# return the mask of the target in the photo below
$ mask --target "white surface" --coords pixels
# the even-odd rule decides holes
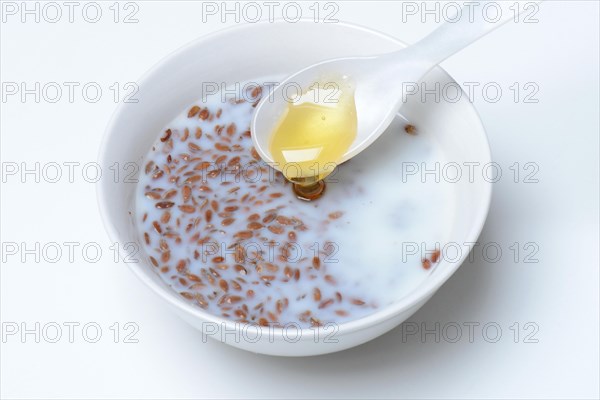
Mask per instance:
[[[114,263],[97,211],[94,186],[77,175],[73,184],[64,177],[59,183],[22,183],[10,176],[1,189],[1,242],[37,242],[99,242],[104,252],[99,263],[86,263],[78,251],[72,264],[65,255],[58,263],[21,261],[14,255],[1,265],[0,307],[2,323],[99,323],[105,334],[97,344],[86,343],[77,329],[73,344],[65,336],[57,343],[35,343],[31,334],[24,343],[13,335],[0,345],[2,398],[45,398],[360,397],[392,397],[427,398],[488,397],[591,398],[599,396],[598,379],[598,283],[598,3],[548,1],[541,6],[537,24],[508,24],[443,64],[458,82],[498,82],[506,94],[497,104],[484,101],[478,90],[474,100],[488,131],[494,158],[502,167],[504,176],[495,186],[490,216],[479,242],[495,242],[504,250],[500,262],[485,262],[480,249],[410,321],[418,325],[479,323],[471,344],[465,327],[458,343],[413,336],[402,342],[402,327],[356,349],[317,358],[287,359],[257,356],[211,341],[203,343],[199,334],[173,314],[120,263]],[[138,24],[113,24],[108,3],[102,3],[107,17],[98,23],[21,23],[12,18],[1,25],[1,82],[98,82],[106,92],[97,104],[86,103],[78,94],[73,104],[63,100],[57,103],[10,100],[1,103],[1,162],[94,162],[104,127],[115,107],[109,85],[134,81],[164,55],[192,39],[223,26],[218,20],[202,24],[200,3],[139,2]],[[415,17],[402,24],[401,3],[340,3],[336,18],[366,25],[413,43],[434,27],[432,20],[422,25]],[[538,104],[514,103],[509,87],[515,82],[535,82],[539,87]],[[139,325],[138,343],[114,343],[109,326],[130,321]],[[537,263],[515,262],[510,247],[513,242],[538,244]],[[496,322],[504,333],[497,343],[488,343],[480,333],[482,324]],[[523,183],[523,163],[539,164],[538,183]],[[526,322],[538,324],[537,343],[523,343]],[[521,183],[514,183],[510,165],[521,163]],[[511,325],[520,323],[519,343],[515,343]]]

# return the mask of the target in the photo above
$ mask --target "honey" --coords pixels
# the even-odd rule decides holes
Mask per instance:
[[[316,83],[301,95],[290,100],[273,133],[270,146],[271,153],[275,162],[275,167],[280,170],[287,179],[294,183],[294,192],[303,200],[313,200],[320,197],[325,187],[323,180],[333,171],[356,137],[357,131],[357,119],[353,85],[346,78],[338,82]]]

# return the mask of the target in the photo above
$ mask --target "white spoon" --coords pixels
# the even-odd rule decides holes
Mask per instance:
[[[481,6],[468,11],[465,7],[460,11],[455,8],[455,14],[450,16],[445,23],[419,42],[402,50],[377,56],[340,58],[321,62],[303,69],[287,78],[258,104],[251,126],[251,132],[254,146],[263,160],[269,163],[274,163],[270,148],[271,136],[284,111],[288,106],[290,89],[301,87],[303,93],[316,83],[323,82],[323,76],[340,83],[345,75],[354,82],[356,111],[358,121],[356,138],[340,160],[332,160],[339,164],[353,157],[365,149],[379,137],[393,120],[403,103],[404,90],[407,83],[416,83],[430,70],[444,60],[511,19],[515,19],[514,2],[502,7],[499,2],[489,1],[483,1],[476,3]],[[523,11],[527,8],[520,4],[517,11]],[[497,10],[502,10],[499,16]]]

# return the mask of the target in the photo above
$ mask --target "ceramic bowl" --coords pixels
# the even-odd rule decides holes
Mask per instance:
[[[100,152],[99,161],[105,172],[118,162],[121,167],[131,162],[139,164],[163,127],[187,106],[202,96],[203,82],[240,82],[267,76],[284,76],[310,64],[330,58],[358,55],[373,55],[397,50],[406,46],[401,41],[370,29],[346,23],[316,24],[312,21],[289,22],[278,21],[237,26],[202,37],[167,56],[139,80],[138,103],[122,103],[116,111],[107,128]],[[457,269],[468,255],[467,243],[476,241],[486,219],[491,197],[491,182],[479,179],[471,183],[466,180],[457,183],[451,241],[463,247],[459,258],[442,260],[421,285],[395,303],[365,317],[337,325],[334,330],[320,331],[309,329],[293,332],[236,323],[211,314],[189,303],[162,281],[153,268],[140,257],[138,262],[126,263],[140,280],[169,304],[176,313],[207,336],[252,352],[284,356],[303,356],[329,353],[356,346],[379,336],[403,322],[424,304]],[[424,101],[408,101],[401,111],[424,132],[436,135],[435,140],[448,159],[460,164],[469,161],[486,165],[492,161],[485,131],[479,116],[463,92],[459,101],[436,101],[433,95]],[[132,217],[136,179],[115,181],[107,178],[99,181],[97,191],[100,211],[107,231],[112,241],[124,244],[138,241]],[[437,67],[423,79],[431,88],[436,83],[457,85],[445,71]]]

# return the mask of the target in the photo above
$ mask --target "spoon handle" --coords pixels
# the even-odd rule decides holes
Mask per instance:
[[[466,5],[461,8],[455,7],[453,15],[446,16],[447,21],[419,42],[407,49],[423,62],[427,63],[433,67],[467,46],[510,20],[515,20],[520,13],[530,9],[531,5],[535,6],[541,1],[524,3],[520,2],[481,1],[470,3],[471,7]]]

